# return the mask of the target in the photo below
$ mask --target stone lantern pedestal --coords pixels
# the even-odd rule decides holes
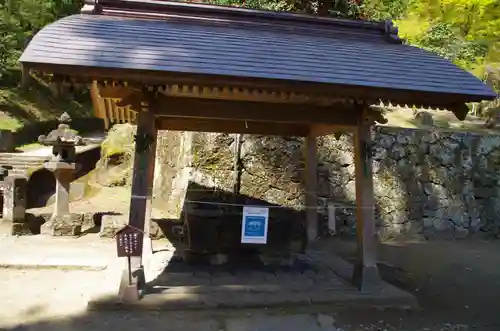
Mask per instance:
[[[54,236],[73,236],[81,234],[83,220],[83,216],[80,214],[71,214],[69,208],[70,186],[76,166],[76,164],[72,163],[57,161],[50,161],[45,163],[45,168],[53,173],[56,181],[56,186],[54,211],[50,220],[41,226],[41,233],[44,234]]]
[[[79,136],[69,127],[70,118],[65,112],[59,119],[61,123],[58,128],[52,131],[46,136],[39,136],[39,142],[44,145],[52,146],[52,159],[44,164],[45,168],[53,173],[56,181],[56,186],[54,212],[49,220],[41,226],[41,234],[56,236],[71,236],[80,235],[82,230],[82,225],[84,221],[84,214],[79,214],[71,213],[69,208],[70,190],[70,186],[76,167],[76,146],[86,145],[88,141]]]

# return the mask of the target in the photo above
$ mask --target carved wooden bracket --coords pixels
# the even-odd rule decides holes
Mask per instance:
[[[404,40],[400,38],[398,34],[398,29],[394,24],[392,20],[387,20],[381,23],[385,24],[384,25],[384,32],[387,40],[392,43],[402,44]]]
[[[375,109],[369,106],[364,106],[361,118],[362,123],[359,124],[368,125],[373,125],[374,123],[385,124],[389,121],[383,116],[383,115],[381,110]]]
[[[469,111],[469,108],[464,104],[459,104],[448,108],[451,110],[457,118],[457,119],[461,121],[465,120],[466,117]]]

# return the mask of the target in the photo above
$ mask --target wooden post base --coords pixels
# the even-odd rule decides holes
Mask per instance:
[[[377,265],[368,267],[369,266],[364,266],[358,263],[354,267],[353,278],[353,282],[358,288],[361,292],[372,293],[377,292],[381,290],[382,281],[380,277]]]
[[[145,277],[144,270],[142,267],[132,271],[132,283],[130,284],[128,268],[125,268],[122,272],[119,291],[119,297],[125,302],[135,302],[139,301],[142,297],[144,293],[145,285]]]
[[[140,294],[136,284],[131,284],[133,285],[128,285],[124,288],[122,293],[121,294],[122,301],[126,303],[134,303],[139,301],[140,299]]]

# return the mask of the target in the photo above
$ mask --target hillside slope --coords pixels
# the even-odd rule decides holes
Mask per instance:
[[[19,87],[13,84],[0,85],[0,129],[9,130],[15,130],[27,124],[54,119],[66,111],[72,118],[92,116],[92,107],[88,93],[83,93],[67,94],[57,97],[52,93],[48,86],[42,83],[35,82],[29,90],[23,90]]]

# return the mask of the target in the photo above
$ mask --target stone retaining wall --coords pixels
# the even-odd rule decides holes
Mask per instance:
[[[377,223],[381,237],[408,236],[428,237],[442,235],[462,238],[472,234],[480,233],[499,234],[499,219],[500,203],[498,184],[500,167],[500,136],[480,135],[475,134],[378,127],[374,131],[373,160],[377,215]],[[299,209],[304,206],[303,157],[303,139],[246,135],[243,142],[241,163],[243,167],[241,193],[273,203]],[[193,180],[194,173],[202,177],[205,185],[210,182],[215,187],[228,190],[232,187],[233,153],[234,135],[200,133],[171,133],[170,146],[164,146],[161,139],[157,149],[162,150],[157,161],[157,170],[162,163],[176,170],[156,172],[155,192],[161,192],[162,200],[183,190],[183,185],[172,185],[172,180],[187,168],[191,169],[185,180]],[[337,222],[350,231],[354,228],[354,208],[355,192],[352,135],[344,134],[337,140],[332,136],[320,138],[318,142],[319,184],[320,211],[326,220],[326,205],[329,200],[337,204]],[[170,206],[178,204],[159,202],[156,205]],[[176,150],[175,156],[165,152]]]

